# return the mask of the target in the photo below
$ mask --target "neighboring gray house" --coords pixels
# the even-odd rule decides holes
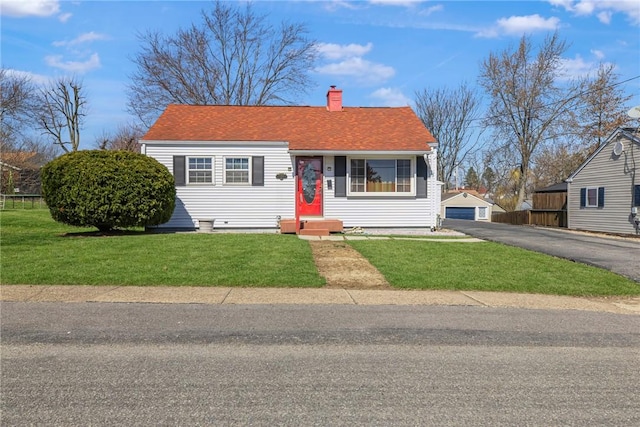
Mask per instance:
[[[640,210],[640,134],[637,129],[619,128],[566,180],[568,184],[568,228],[571,229],[622,234],[640,234],[640,214],[636,211]]]

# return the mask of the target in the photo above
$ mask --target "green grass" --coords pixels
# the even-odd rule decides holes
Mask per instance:
[[[474,243],[438,242],[403,240],[368,240],[364,241],[349,241],[350,245],[366,257],[385,277],[392,285],[399,288],[494,291],[581,296],[640,295],[640,284],[608,271],[526,250],[490,242]]]
[[[4,284],[24,284],[218,286],[321,287],[326,281],[318,275],[308,242],[291,235],[267,234],[200,234],[196,233],[154,234],[133,230],[106,236],[97,234],[94,229],[79,229],[54,222],[46,209],[0,211],[0,282]],[[390,239],[354,241],[347,242],[366,257],[396,288],[498,291],[582,296],[640,295],[640,284],[604,270],[521,249],[489,242],[472,243]]]
[[[97,236],[94,229],[82,229],[66,226],[52,221],[47,210],[1,211],[0,216],[0,281],[4,284],[76,284],[99,285],[185,285],[208,286],[318,287],[325,285],[325,280],[317,273],[308,243],[290,235],[226,234],[154,234],[132,231],[110,236]]]

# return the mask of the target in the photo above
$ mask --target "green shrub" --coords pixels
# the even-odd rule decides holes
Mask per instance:
[[[73,152],[64,155],[48,163],[42,170],[42,190],[44,199],[54,220],[66,224],[76,226],[93,226],[102,231],[120,228],[157,225],[168,221],[172,215],[175,203],[175,189],[173,176],[166,168],[154,159],[141,154],[125,151],[90,150]]]

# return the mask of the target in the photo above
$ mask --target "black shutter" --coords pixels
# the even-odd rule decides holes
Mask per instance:
[[[416,159],[416,198],[427,198],[427,180],[428,170],[427,165],[423,156],[417,156]]]
[[[175,185],[178,186],[186,186],[185,160],[185,156],[173,156],[173,170]]]
[[[252,156],[252,186],[264,186],[264,156]]]
[[[634,188],[634,206],[640,206],[640,185],[635,185]]]
[[[335,156],[335,197],[346,197],[347,194],[346,189],[346,164],[346,156]]]
[[[580,191],[580,208],[584,208],[586,205],[586,188],[581,188]]]
[[[605,188],[603,187],[599,187],[598,190],[598,199],[597,204],[599,208],[600,208],[604,207],[605,199]]]

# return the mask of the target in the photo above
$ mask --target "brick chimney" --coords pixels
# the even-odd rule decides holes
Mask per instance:
[[[329,112],[338,111],[342,111],[342,90],[335,87],[337,86],[332,85],[327,93],[327,108]]]

